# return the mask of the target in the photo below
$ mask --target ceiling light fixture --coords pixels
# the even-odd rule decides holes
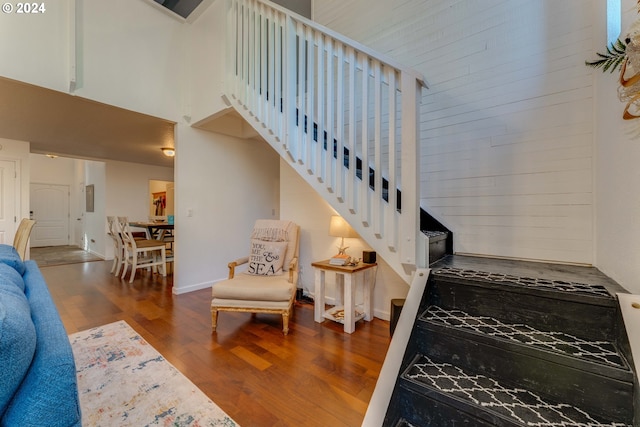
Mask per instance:
[[[58,156],[59,155],[51,154],[46,154],[46,157],[53,159],[57,158]]]
[[[174,157],[175,155],[175,149],[173,148],[168,147],[164,147],[161,149],[164,155],[168,157]]]

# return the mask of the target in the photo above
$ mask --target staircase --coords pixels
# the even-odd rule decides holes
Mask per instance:
[[[614,293],[626,291],[593,269],[452,256],[452,233],[419,208],[418,102],[425,82],[422,76],[384,56],[270,2],[261,0],[227,0],[227,51],[226,102],[246,121],[350,224],[411,287],[398,328],[402,337],[394,337],[363,425],[408,426],[634,426],[634,377],[629,345]],[[408,311],[417,312],[415,319],[405,315]]]
[[[256,0],[227,0],[227,68],[225,100],[315,189],[407,283],[415,269],[428,263],[429,240],[420,230],[419,195],[418,104],[425,81],[419,74],[370,49],[268,1]]]
[[[424,294],[385,418],[383,426],[610,426],[635,426],[633,407],[635,376],[628,362],[632,360],[615,293],[625,291],[605,276],[591,268],[449,256],[432,266],[431,276]]]

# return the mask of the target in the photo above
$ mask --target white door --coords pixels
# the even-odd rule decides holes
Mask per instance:
[[[36,223],[32,231],[30,247],[54,246],[69,245],[69,185],[41,184],[32,184],[30,188],[30,209],[32,216]]]
[[[16,165],[14,161],[8,161],[0,160],[0,243],[12,245],[18,219],[16,215],[17,204],[16,199],[17,190],[16,189],[17,182],[16,169]]]

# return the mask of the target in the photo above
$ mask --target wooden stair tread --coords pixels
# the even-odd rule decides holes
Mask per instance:
[[[434,271],[433,274],[438,277],[448,277],[457,279],[477,282],[492,283],[518,288],[530,290],[545,291],[580,297],[590,297],[615,302],[615,298],[610,293],[605,286],[597,284],[585,283],[563,280],[520,276],[502,273],[445,266]]]
[[[625,427],[629,424],[597,418],[572,405],[548,401],[536,393],[517,387],[507,385],[487,376],[466,372],[461,368],[450,363],[441,363],[419,353],[402,375],[402,379],[417,386],[410,389],[417,390],[426,389],[424,395],[437,400],[439,395],[445,399],[458,401],[477,411],[493,413],[503,419],[509,420],[515,425],[534,425],[538,427],[556,427],[572,425],[596,427],[600,426]],[[428,391],[436,390],[437,394]]]
[[[592,340],[557,331],[543,331],[522,323],[514,324],[501,321],[492,317],[472,315],[460,310],[453,310],[431,305],[421,316],[421,320],[453,329],[486,336],[496,339],[526,346],[546,351],[562,354],[569,357],[581,359],[592,363],[629,371],[628,365],[612,342],[604,340]]]

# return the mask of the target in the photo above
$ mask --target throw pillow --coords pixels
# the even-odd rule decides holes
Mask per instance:
[[[252,239],[250,252],[248,273],[254,275],[277,275],[282,274],[285,255],[287,247],[287,242],[272,242]]]

